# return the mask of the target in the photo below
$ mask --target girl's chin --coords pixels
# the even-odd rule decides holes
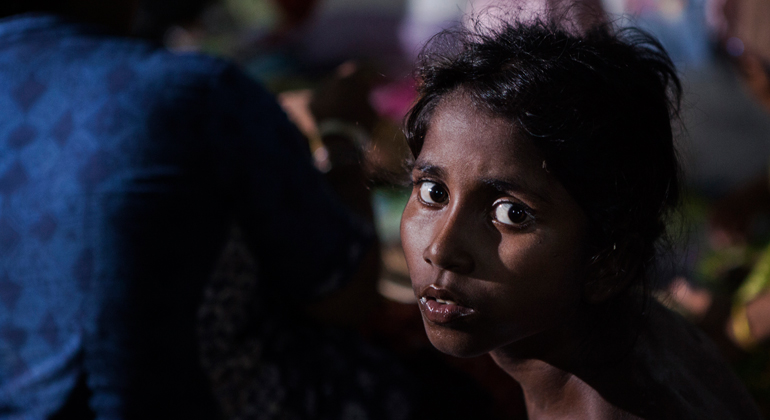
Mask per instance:
[[[466,333],[462,332],[449,330],[443,328],[437,331],[433,328],[426,326],[426,331],[431,344],[438,350],[448,355],[461,358],[470,358],[480,356],[488,353],[495,349],[481,346],[481,341]]]

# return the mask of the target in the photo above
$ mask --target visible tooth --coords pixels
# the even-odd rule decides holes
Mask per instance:
[[[439,299],[437,297],[436,301],[441,304],[453,305],[456,303],[454,302],[449,300],[445,300]]]
[[[427,302],[427,298],[426,297],[422,297],[420,300],[421,303],[425,304]]]

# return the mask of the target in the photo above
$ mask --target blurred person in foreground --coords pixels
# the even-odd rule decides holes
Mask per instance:
[[[172,54],[153,44],[126,37],[137,9],[137,1],[4,1],[0,7],[0,237],[0,418],[217,418],[221,416],[200,361],[196,323],[203,290],[234,221],[242,229],[246,243],[255,256],[259,276],[270,284],[270,299],[283,309],[279,316],[302,322],[307,302],[342,285],[365,255],[373,236],[370,226],[343,208],[312,163],[306,142],[269,94],[228,62],[196,54]],[[356,151],[341,128],[324,136],[332,163],[350,169]],[[360,197],[349,190],[348,200],[361,203]],[[364,295],[358,295],[359,306],[368,302]],[[334,125],[344,127],[344,115]]]

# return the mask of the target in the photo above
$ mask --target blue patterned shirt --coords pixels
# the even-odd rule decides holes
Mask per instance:
[[[0,20],[0,316],[0,418],[44,418],[61,409],[81,382],[90,390],[90,405],[99,418],[214,418],[215,405],[199,362],[195,320],[203,289],[234,220],[240,225],[259,263],[260,278],[269,279],[275,299],[286,299],[287,306],[337,287],[354,260],[358,258],[369,233],[333,200],[319,173],[312,166],[306,144],[271,96],[228,62],[196,54],[175,54],[141,41],[110,36],[95,29],[50,15],[30,14]]]

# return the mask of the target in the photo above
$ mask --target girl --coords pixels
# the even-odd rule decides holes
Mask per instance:
[[[401,232],[410,274],[428,335],[435,348],[463,358],[489,353],[498,365],[522,385],[530,418],[647,419],[760,419],[752,400],[703,335],[649,298],[649,281],[658,242],[679,197],[679,167],[673,140],[671,117],[677,113],[681,87],[669,57],[653,38],[634,30],[615,32],[603,25],[580,33],[540,21],[525,23],[501,24],[498,28],[447,33],[435,38],[422,54],[418,74],[420,96],[407,117],[406,134],[414,159],[412,171],[413,191],[403,214]]]

